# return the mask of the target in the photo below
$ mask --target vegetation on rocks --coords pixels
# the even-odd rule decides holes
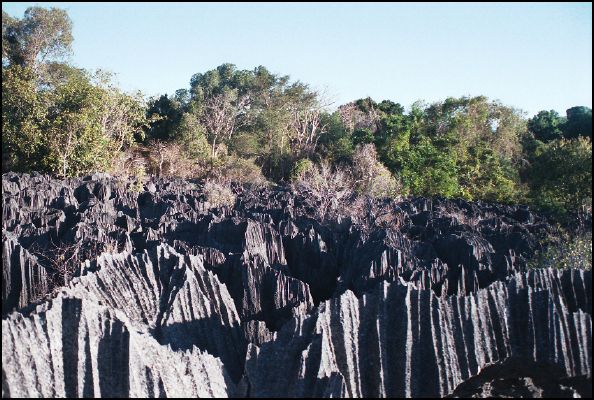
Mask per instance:
[[[550,109],[529,118],[520,110],[484,96],[449,98],[429,104],[419,101],[407,107],[390,100],[359,99],[342,105],[331,104],[320,91],[260,66],[242,71],[230,63],[190,76],[188,87],[152,98],[120,90],[109,73],[82,70],[66,62],[72,46],[72,24],[65,10],[30,7],[20,20],[3,13],[2,39],[2,397],[271,397],[490,397],[591,397],[592,365],[592,109],[574,106],[563,116]]]
[[[236,182],[244,185],[283,184],[291,182],[317,192],[324,202],[340,204],[340,194],[349,191],[371,197],[430,196],[528,205],[566,219],[592,205],[592,113],[589,107],[578,106],[568,109],[565,117],[550,109],[527,119],[522,111],[483,96],[452,98],[430,104],[419,101],[407,108],[391,100],[358,99],[343,105],[330,104],[320,92],[287,76],[275,74],[263,66],[244,71],[229,63],[189,77],[189,87],[148,99],[140,93],[126,93],[118,88],[112,76],[102,71],[86,71],[67,63],[73,39],[71,22],[66,11],[55,8],[30,7],[19,20],[3,12],[2,81],[2,171],[37,171],[67,178],[95,172],[138,177],[140,188],[144,176],[153,175],[199,179],[222,183]]]

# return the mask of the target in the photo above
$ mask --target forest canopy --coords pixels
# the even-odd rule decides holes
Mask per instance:
[[[234,181],[246,184],[269,182],[288,183],[314,176],[321,180],[320,170],[342,171],[356,191],[375,196],[397,196],[408,195],[439,196],[510,203],[526,203],[562,214],[591,206],[592,162],[592,108],[581,106],[570,107],[563,116],[553,110],[543,110],[528,119],[521,110],[483,96],[450,98],[431,104],[416,102],[407,108],[392,100],[359,99],[333,108],[320,92],[285,75],[275,74],[262,65],[246,71],[227,63],[208,71],[198,71],[189,78],[189,87],[148,99],[140,93],[126,93],[118,87],[112,75],[102,71],[88,71],[75,67],[66,61],[73,41],[71,20],[63,9],[30,7],[21,19],[2,14],[2,171],[39,171],[67,177],[98,171],[139,176],[151,174]]]

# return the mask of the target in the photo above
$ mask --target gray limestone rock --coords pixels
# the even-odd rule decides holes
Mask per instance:
[[[358,210],[338,210],[331,218],[319,219],[314,196],[281,187],[244,190],[234,185],[235,205],[216,208],[208,203],[202,182],[150,177],[138,193],[133,182],[103,174],[60,180],[44,175],[7,173],[2,176],[2,238],[3,242],[2,309],[2,397],[261,397],[387,397],[591,396],[592,305],[592,271],[574,270],[526,270],[527,261],[540,249],[539,240],[554,231],[549,219],[524,207],[443,199],[366,200]]]

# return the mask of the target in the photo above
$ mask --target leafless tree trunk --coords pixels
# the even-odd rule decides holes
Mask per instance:
[[[341,120],[350,133],[357,129],[363,128],[370,129],[374,132],[379,129],[380,113],[371,105],[370,110],[365,113],[358,108],[355,103],[352,102],[341,106],[338,109]]]
[[[231,139],[235,131],[242,123],[240,117],[244,115],[249,105],[249,96],[243,96],[234,101],[231,95],[226,93],[212,96],[207,98],[205,102],[204,111],[201,120],[205,127],[212,143],[212,158],[216,158],[216,143],[219,137],[223,137],[229,140]]]
[[[63,177],[67,176],[69,161],[74,151],[76,145],[75,140],[77,126],[72,124],[68,124],[66,130],[64,140],[59,139],[53,144],[58,147],[55,149],[60,156],[61,162],[61,172]]]
[[[296,108],[292,110],[292,118],[289,130],[291,133],[290,141],[292,142],[292,146],[297,153],[304,153],[311,155],[314,151],[320,136],[327,131],[327,125],[321,123],[321,109],[317,107],[316,108],[312,108],[298,109]]]

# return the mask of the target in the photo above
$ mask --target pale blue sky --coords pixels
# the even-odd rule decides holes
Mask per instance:
[[[556,109],[562,114],[573,105],[592,106],[592,3],[554,4],[354,4],[291,4],[89,3],[25,3],[3,2],[1,7],[11,15],[22,17],[24,10],[30,5],[53,6],[67,9],[74,25],[73,64],[89,69],[104,68],[117,73],[122,87],[128,90],[141,90],[148,95],[172,93],[177,89],[188,87],[190,78],[194,73],[206,71],[226,62],[234,63],[241,69],[251,69],[262,64],[275,73],[287,74],[318,89],[326,89],[337,105],[368,95],[377,100],[390,99],[407,107],[420,98],[430,103],[451,96],[484,95],[522,109],[531,115],[542,109]]]

